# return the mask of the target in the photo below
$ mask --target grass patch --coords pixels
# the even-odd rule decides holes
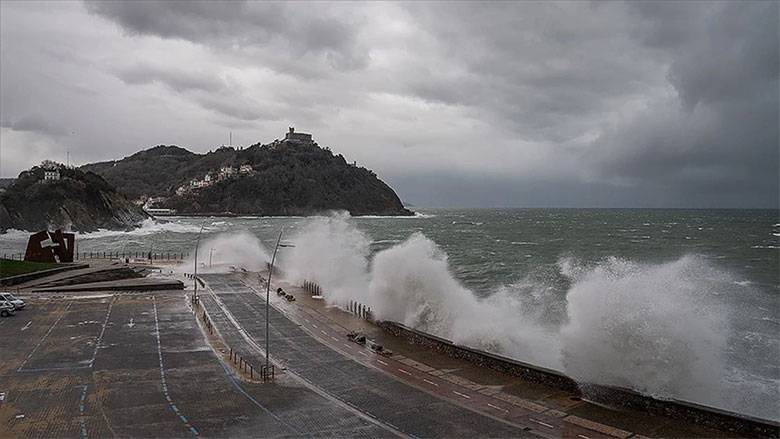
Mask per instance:
[[[0,278],[2,278],[35,272],[60,267],[66,264],[32,262],[4,259],[0,258]]]

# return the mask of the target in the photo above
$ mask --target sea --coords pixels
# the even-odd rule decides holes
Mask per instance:
[[[78,252],[186,254],[182,270],[192,271],[195,245],[199,242],[199,271],[222,270],[232,266],[259,270],[270,259],[277,239],[282,235],[276,263],[289,281],[318,281],[329,304],[340,307],[353,300],[366,304],[377,318],[397,321],[461,343],[562,372],[579,381],[626,387],[657,398],[683,400],[763,419],[780,420],[780,212],[773,210],[585,209],[448,209],[418,208],[414,217],[354,217],[336,212],[313,217],[168,217],[127,232],[101,230],[77,235]],[[0,237],[0,255],[24,252],[28,232],[12,230]]]

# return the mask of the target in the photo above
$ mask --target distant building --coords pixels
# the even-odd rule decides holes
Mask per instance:
[[[218,177],[220,180],[232,177],[235,174],[236,170],[234,167],[230,166],[225,166],[221,167],[219,172]]]
[[[156,208],[154,206],[161,203],[165,203],[168,199],[167,197],[149,197],[149,199],[148,197],[143,205],[143,209],[147,211],[148,212]]]
[[[247,164],[240,166],[239,171],[240,174],[247,174],[252,172],[253,170],[252,166]]]
[[[144,210],[149,214],[153,216],[172,216],[176,215],[176,210],[174,209],[158,208],[145,208]]]
[[[44,180],[47,181],[55,181],[60,179],[60,174],[59,170],[45,170],[44,173]]]
[[[303,133],[299,133],[301,132],[296,133],[294,127],[289,127],[288,133],[286,133],[285,138],[283,142],[287,143],[300,144],[311,144],[313,143],[311,134]]]

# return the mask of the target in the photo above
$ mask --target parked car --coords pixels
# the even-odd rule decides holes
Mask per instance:
[[[20,310],[24,308],[26,304],[22,299],[16,298],[13,294],[9,293],[0,293],[0,300],[8,302],[12,304],[16,310]]]
[[[14,305],[9,302],[3,300],[1,301],[0,302],[0,316],[5,317],[11,316],[15,314],[15,309]]]

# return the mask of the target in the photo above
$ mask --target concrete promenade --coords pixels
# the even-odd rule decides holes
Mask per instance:
[[[275,360],[309,381],[312,386],[369,414],[386,425],[409,435],[418,436],[411,426],[399,426],[398,422],[412,418],[428,436],[453,436],[457,431],[457,422],[438,413],[436,404],[424,404],[407,413],[404,404],[411,392],[420,391],[439,401],[464,408],[468,418],[476,415],[503,422],[517,429],[515,436],[531,434],[546,437],[568,437],[586,439],[602,437],[621,438],[662,437],[740,437],[732,432],[710,428],[688,421],[626,409],[616,410],[581,400],[576,394],[491,370],[415,345],[349,313],[325,305],[322,300],[313,300],[300,288],[282,281],[275,281],[272,290],[279,286],[296,295],[298,301],[288,302],[271,292],[271,355]],[[254,364],[262,364],[265,328],[265,294],[254,275],[204,275],[215,293],[202,295],[209,310],[217,309],[216,318],[222,320],[217,326],[231,332],[232,342],[245,344],[240,348],[255,353]],[[346,334],[354,330],[362,332],[395,351],[391,356],[380,356],[367,348],[349,341]],[[386,378],[405,385],[400,394],[390,392],[383,386]],[[426,431],[429,418],[447,420]],[[388,412],[373,409],[386,406],[382,398],[388,398]],[[474,435],[491,435],[475,430]]]
[[[416,437],[512,437],[535,436],[593,438],[610,436],[563,421],[559,418],[520,408],[509,410],[510,404],[458,385],[435,374],[428,374],[414,367],[414,361],[401,356],[386,358],[375,354],[359,345],[349,342],[343,329],[312,320],[294,322],[273,306],[270,311],[271,355],[276,361],[320,391],[372,418],[389,430]],[[263,298],[234,275],[202,275],[213,294],[202,294],[201,299],[211,315],[212,320],[228,344],[238,346],[251,352],[253,364],[262,364],[265,339],[265,304]],[[488,410],[477,412],[476,407]]]

